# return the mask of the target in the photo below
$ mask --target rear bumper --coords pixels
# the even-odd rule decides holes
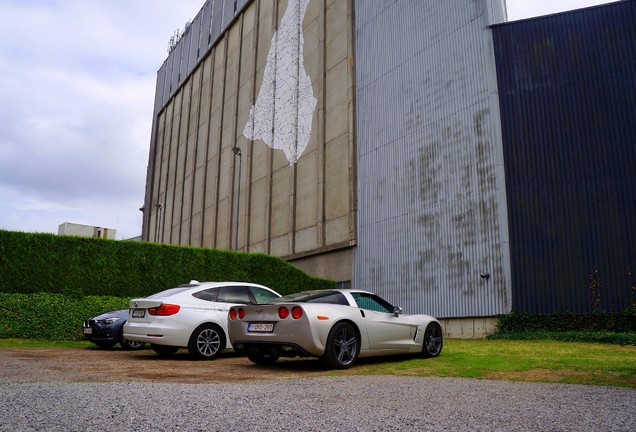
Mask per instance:
[[[299,345],[294,343],[272,342],[265,342],[243,341],[238,340],[233,342],[233,348],[235,352],[242,354],[247,354],[251,352],[274,350],[278,352],[281,357],[320,357],[320,355],[307,351],[306,349]]]
[[[190,332],[186,330],[141,324],[127,323],[124,327],[123,332],[123,336],[126,340],[162,345],[183,347],[187,347],[190,336]]]
[[[295,321],[278,321],[274,323],[274,328],[272,332],[249,332],[247,328],[250,322],[245,320],[233,320],[228,321],[228,329],[230,340],[235,351],[237,351],[237,345],[253,348],[262,348],[266,347],[284,350],[290,347],[295,348],[300,355],[310,357],[319,357],[324,354],[325,346],[320,337],[318,329],[310,326],[306,319]]]

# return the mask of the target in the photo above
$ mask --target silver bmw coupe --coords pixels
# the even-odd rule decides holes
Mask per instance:
[[[317,357],[328,367],[342,369],[350,368],[359,357],[376,356],[395,354],[418,353],[427,358],[439,356],[443,346],[443,338],[441,326],[438,320],[428,315],[408,315],[375,294],[366,291],[347,289],[309,291],[288,295],[260,305],[231,306],[228,316],[228,334],[235,351],[246,354],[249,360],[257,364],[266,365],[274,363],[281,357]]]

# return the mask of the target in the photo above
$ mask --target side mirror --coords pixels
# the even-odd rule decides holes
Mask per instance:
[[[399,317],[399,315],[403,313],[403,309],[400,307],[394,307],[393,313],[395,317]]]

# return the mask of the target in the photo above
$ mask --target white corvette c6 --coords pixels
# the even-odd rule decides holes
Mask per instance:
[[[317,357],[328,366],[337,369],[346,369],[353,365],[358,357],[413,353],[419,353],[424,357],[437,357],[443,348],[443,339],[441,325],[434,317],[427,315],[404,315],[401,308],[393,306],[378,296],[366,291],[346,289],[310,291],[288,295],[274,300],[267,304],[238,306],[231,307],[228,316],[228,331],[230,340],[236,352],[245,353],[252,362],[263,365],[271,364],[281,357]]]

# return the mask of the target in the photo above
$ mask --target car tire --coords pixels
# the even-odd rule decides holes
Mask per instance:
[[[188,350],[191,356],[196,359],[207,360],[211,360],[217,357],[219,353],[225,349],[226,339],[223,330],[218,326],[214,324],[204,324],[195,329],[191,336],[188,345]]]
[[[179,347],[163,345],[151,344],[151,347],[159,356],[164,357],[169,357],[175,354],[179,349]]]
[[[431,358],[439,356],[442,350],[443,344],[443,338],[441,329],[439,325],[435,323],[430,323],[427,327],[424,334],[424,339],[423,343],[422,356],[425,358]]]
[[[116,344],[116,342],[108,341],[94,341],[95,345],[101,349],[112,349]]]
[[[350,367],[356,362],[360,349],[360,340],[355,328],[350,324],[346,322],[342,322],[334,325],[330,332],[328,337],[324,355],[321,357],[321,361],[328,367],[338,369],[346,369]]]
[[[247,354],[247,358],[253,363],[263,366],[268,366],[273,364],[279,359],[280,355],[275,349],[269,349],[264,351],[258,350],[252,351]]]
[[[120,343],[122,349],[127,350],[138,350],[143,349],[145,344],[143,342],[131,341],[126,339],[122,337]]]

